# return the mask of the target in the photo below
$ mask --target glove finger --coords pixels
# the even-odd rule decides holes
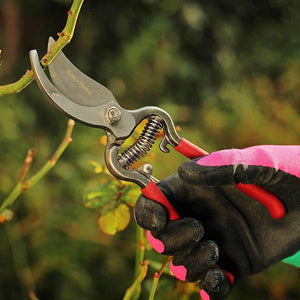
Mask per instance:
[[[210,268],[211,268],[215,265],[218,259],[219,255],[219,251],[218,247],[215,242],[210,240],[206,240],[198,244],[192,250],[187,253],[180,255],[174,257],[170,264],[170,268],[175,277],[183,281],[190,281],[192,282],[200,280],[204,278]]]
[[[200,290],[201,288],[205,289],[200,291],[201,296],[204,300],[208,299],[213,300],[221,300],[226,299],[231,289],[231,285],[226,275],[221,269],[217,268],[213,268],[209,270],[208,271],[204,279],[199,285],[200,285]]]
[[[225,150],[221,151],[218,151],[196,161],[189,161],[182,164],[178,170],[179,176],[186,182],[192,184],[199,184],[211,186],[228,185],[237,185],[238,183],[264,185],[269,185],[278,182],[286,173],[275,168],[261,165],[253,165],[254,163],[258,164],[255,160],[248,157],[250,151],[242,152],[245,150]]]
[[[160,204],[156,202],[141,195],[138,199],[135,206],[134,211],[136,221],[138,225],[145,229],[152,230],[159,230],[163,229],[166,225],[168,220],[168,216],[166,211],[164,207]]]
[[[173,255],[193,247],[197,243],[203,238],[204,231],[203,227],[199,221],[193,218],[184,218],[179,220],[169,221],[165,228],[160,231],[151,231],[152,238],[148,233],[148,239],[153,248],[160,253],[167,255]],[[158,248],[156,247],[158,239],[160,242],[160,247]],[[156,240],[152,240],[154,236]]]

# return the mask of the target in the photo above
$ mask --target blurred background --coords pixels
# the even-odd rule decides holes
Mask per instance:
[[[74,37],[64,52],[77,67],[110,89],[123,107],[132,109],[147,105],[157,105],[167,110],[181,129],[181,134],[208,151],[234,147],[243,147],[260,144],[300,144],[300,2],[296,0],[253,0],[249,1],[227,0],[198,1],[194,0],[84,0]],[[103,164],[104,147],[98,140],[105,132],[78,124],[74,127],[73,141],[55,167],[39,184],[20,196],[11,208],[15,214],[12,221],[0,224],[0,299],[29,299],[30,290],[40,299],[121,299],[127,288],[133,281],[135,248],[135,225],[133,221],[126,230],[114,236],[104,235],[97,226],[98,211],[85,207],[83,197],[85,192],[100,185],[99,178],[89,160]],[[36,85],[32,84],[19,94],[2,97],[0,101],[0,201],[4,200],[16,183],[28,149],[34,147],[39,149],[30,172],[35,173],[47,161],[62,139],[68,120],[47,102]],[[27,52],[36,48],[41,56],[46,51],[48,36],[54,36],[63,29],[72,0],[1,0],[0,5],[0,46],[2,57],[0,61],[0,86],[19,79],[30,66]],[[300,299],[299,269],[280,263],[266,271],[245,280],[234,289],[229,299]],[[199,295],[189,291],[176,281],[165,275],[160,280],[156,299],[199,299]],[[173,151],[167,156],[156,149],[152,158],[156,177],[162,178],[174,172],[183,159]],[[150,269],[143,288],[142,300],[147,298],[154,270]]]

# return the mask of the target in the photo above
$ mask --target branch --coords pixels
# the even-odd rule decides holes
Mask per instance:
[[[158,283],[160,277],[164,271],[165,268],[170,261],[171,261],[172,257],[173,256],[168,256],[162,265],[159,271],[154,273],[152,285],[148,300],[153,300],[154,298]]]
[[[66,131],[65,136],[61,143],[51,158],[40,170],[40,171],[33,176],[26,182],[24,184],[24,188],[27,189],[31,188],[33,186],[43,177],[54,167],[57,161],[66,148],[72,140],[71,136],[75,122],[71,119],[68,121],[68,125]],[[0,210],[1,212],[1,207]]]
[[[133,298],[136,292],[136,290],[141,284],[145,277],[146,277],[148,268],[149,261],[147,261],[145,260],[142,264],[141,262],[141,267],[139,275],[137,276],[135,281],[133,283],[127,290],[125,295],[123,298],[123,300],[129,300]]]
[[[141,268],[143,268],[143,264],[140,264],[144,261],[145,251],[145,230],[139,226],[137,224],[136,227],[136,234],[137,242],[136,240],[137,246],[136,250],[135,267],[135,277],[137,278],[140,272]],[[133,297],[133,300],[136,300],[140,298],[141,290],[141,286],[142,282],[136,286],[136,291]]]
[[[35,148],[33,148],[29,150],[25,159],[25,161],[19,176],[18,182],[22,183],[30,168],[33,161],[35,155],[37,151]]]
[[[59,38],[58,39],[48,52],[44,55],[40,61],[43,67],[47,67],[52,61],[59,52],[69,43],[73,36],[76,24],[80,10],[84,0],[74,0],[72,6],[68,12],[68,16],[66,24],[62,32],[58,33]],[[18,93],[31,83],[34,79],[34,74],[32,70],[27,70],[25,74],[16,82],[8,85],[0,86],[0,97],[5,95]]]
[[[75,122],[69,119],[68,124],[64,138],[59,146],[51,158],[36,174],[31,177],[28,181],[24,182],[25,177],[29,170],[33,160],[36,150],[34,149],[29,150],[22,168],[20,174],[18,181],[15,187],[2,204],[0,208],[0,213],[4,211],[7,207],[13,203],[21,193],[27,190],[32,187],[44,177],[54,166],[61,155],[72,140],[71,136]]]

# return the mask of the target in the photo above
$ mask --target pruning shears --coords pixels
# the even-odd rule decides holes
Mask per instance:
[[[171,117],[166,111],[154,106],[148,106],[133,110],[127,110],[121,107],[111,92],[105,87],[83,73],[72,64],[61,51],[49,66],[52,83],[48,78],[40,64],[37,50],[31,50],[30,59],[37,83],[41,90],[49,101],[59,110],[69,117],[86,125],[106,130],[107,138],[105,160],[108,170],[118,179],[133,182],[140,186],[143,194],[147,197],[162,204],[168,212],[170,221],[181,218],[155,183],[157,182],[151,173],[151,166],[147,165],[143,168],[135,169],[131,166],[147,153],[151,148],[160,130],[163,130],[163,137],[160,143],[160,149],[164,154],[169,152],[168,145],[191,160],[208,154],[207,152],[178,135]],[[272,194],[258,186],[250,184],[237,184],[237,188],[266,206],[273,218],[278,218],[282,217],[278,212],[282,211],[282,202]],[[138,139],[124,152],[120,153],[120,148],[126,139],[130,137],[136,127],[146,118],[148,121]],[[48,49],[55,41],[50,37]]]

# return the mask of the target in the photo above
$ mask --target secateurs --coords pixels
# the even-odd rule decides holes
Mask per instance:
[[[172,146],[176,150],[190,159],[209,154],[204,150],[198,147],[178,135],[172,120],[168,113],[158,107],[150,106],[144,107],[134,110],[127,110],[121,107],[109,90],[77,69],[66,57],[63,53],[59,53],[49,67],[50,73],[53,83],[48,78],[40,64],[38,55],[36,50],[32,50],[29,55],[38,85],[48,100],[58,109],[69,117],[86,125],[105,129],[107,136],[107,142],[105,156],[106,165],[111,173],[116,177],[122,180],[134,182],[140,186],[143,194],[147,197],[160,203],[167,209],[170,221],[180,217],[164,195],[156,185],[150,172],[144,169],[133,169],[132,165],[148,152],[152,146],[159,131],[163,130],[164,136],[160,144],[160,150],[165,153],[169,152],[168,146]],[[236,187],[266,206],[273,218],[281,218],[284,214],[284,208],[280,200],[273,195],[258,186],[238,184]],[[120,153],[120,147],[144,118],[148,120],[138,140],[122,153]],[[50,37],[48,48],[53,44],[54,40]]]

